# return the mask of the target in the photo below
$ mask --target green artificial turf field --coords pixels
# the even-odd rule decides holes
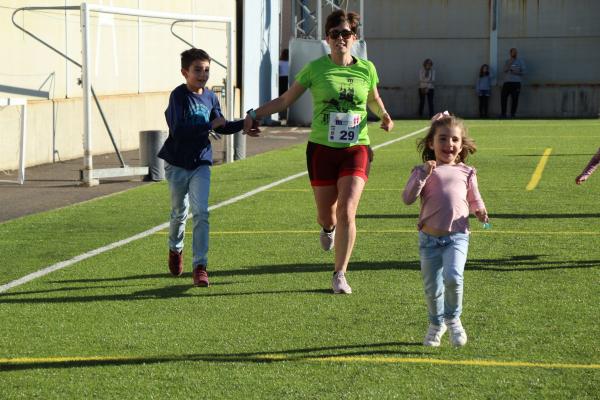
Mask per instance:
[[[478,169],[479,188],[490,214],[492,229],[486,230],[472,217],[472,233],[465,277],[463,323],[470,339],[465,348],[452,348],[446,335],[440,348],[427,348],[420,345],[428,325],[419,268],[416,225],[419,205],[404,206],[400,195],[413,166],[421,162],[414,143],[423,132],[376,149],[371,174],[357,214],[358,237],[347,275],[353,295],[331,295],[330,287],[333,253],[320,251],[312,192],[305,175],[211,211],[210,289],[191,286],[191,235],[186,236],[186,269],[183,277],[171,278],[166,267],[167,239],[164,230],[103,252],[0,293],[0,399],[128,398],[318,398],[457,398],[511,399],[518,398],[597,398],[600,385],[599,303],[600,291],[600,172],[579,187],[573,182],[598,147],[599,120],[465,121],[480,150],[468,161]],[[164,181],[74,206],[0,223],[0,286],[52,265],[130,237],[168,221],[168,189]],[[213,168],[211,201],[213,205],[305,170],[304,146],[296,146]],[[385,133],[372,124],[370,133],[374,147],[425,127],[424,121],[397,121],[393,133]]]

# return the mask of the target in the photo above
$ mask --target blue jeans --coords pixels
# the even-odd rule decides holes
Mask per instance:
[[[184,244],[185,225],[190,207],[193,215],[193,223],[192,246],[193,256],[192,263],[193,267],[200,265],[206,266],[208,261],[207,257],[209,241],[209,218],[208,205],[211,170],[209,165],[202,165],[193,170],[189,170],[165,163],[165,171],[169,186],[171,197],[171,208],[169,238],[169,249],[177,251],[182,251]]]
[[[421,263],[421,272],[424,285],[424,289],[430,322],[436,325],[440,325],[444,322],[460,317],[462,309],[463,287],[463,276],[469,244],[469,235],[464,233],[452,233],[448,235],[439,237],[429,235],[423,232],[419,232],[419,248]]]

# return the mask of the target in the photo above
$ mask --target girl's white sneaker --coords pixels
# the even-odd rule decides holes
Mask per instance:
[[[423,343],[424,346],[439,347],[440,345],[442,336],[446,332],[447,328],[445,324],[439,325],[435,325],[430,323],[427,334],[425,336]]]
[[[450,341],[453,346],[458,347],[464,346],[467,342],[467,335],[465,331],[459,318],[456,318],[445,323],[450,331]]]

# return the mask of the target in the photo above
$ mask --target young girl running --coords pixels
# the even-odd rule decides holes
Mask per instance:
[[[439,346],[443,335],[449,328],[451,344],[455,346],[464,346],[468,339],[460,320],[463,292],[463,275],[469,243],[469,230],[468,217],[470,212],[475,214],[480,222],[488,223],[488,218],[485,206],[478,189],[475,169],[464,164],[469,154],[476,151],[475,143],[468,135],[462,120],[445,112],[434,115],[428,135],[418,142],[418,149],[422,154],[423,164],[414,168],[403,193],[403,201],[407,204],[412,204],[421,196],[421,207],[418,225],[421,269],[430,324],[423,343],[426,346]]]

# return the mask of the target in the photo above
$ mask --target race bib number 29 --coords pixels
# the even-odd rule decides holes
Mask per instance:
[[[329,142],[338,143],[357,143],[359,134],[361,118],[359,114],[345,113],[339,113],[331,112],[329,120],[329,133],[328,138]]]

